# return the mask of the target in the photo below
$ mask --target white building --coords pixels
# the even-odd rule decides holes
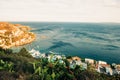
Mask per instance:
[[[89,64],[94,64],[94,60],[93,59],[85,58],[85,62]]]
[[[76,61],[76,65],[81,65],[83,63],[80,61]]]
[[[40,55],[41,57],[45,58],[46,57],[45,53],[44,53]]]
[[[55,55],[55,56],[57,59],[61,59],[63,58],[59,55]]]
[[[107,64],[107,62],[103,61],[98,61],[98,64]]]
[[[28,52],[31,53],[32,56],[36,58],[39,58],[41,54],[40,52],[33,49],[30,51]]]
[[[111,67],[106,67],[106,73],[110,75],[113,75],[113,71],[112,71]]]
[[[105,64],[101,63],[99,64],[97,64],[96,68],[97,72],[106,74],[113,75],[113,71],[110,66],[110,65],[103,63]]]

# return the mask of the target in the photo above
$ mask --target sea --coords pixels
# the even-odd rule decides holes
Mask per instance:
[[[37,36],[35,41],[29,44],[12,48],[17,51],[18,51],[23,47],[24,47],[29,50],[34,49],[39,51],[42,53],[47,53],[50,51],[55,52],[53,53],[63,54],[69,56],[78,56],[82,58],[90,58],[92,59],[105,61],[111,64],[111,63],[115,63],[120,64],[120,23],[88,23],[70,22],[11,22],[13,23],[20,24],[24,25],[29,26],[33,29],[30,31],[36,34],[36,36]]]

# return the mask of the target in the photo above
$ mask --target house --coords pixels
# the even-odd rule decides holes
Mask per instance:
[[[75,69],[76,65],[76,61],[74,60],[72,60],[71,64],[70,62],[70,67],[71,69]]]
[[[93,59],[85,58],[85,62],[89,64],[94,64],[94,60]]]
[[[71,58],[66,60],[70,63],[69,67],[72,69],[74,69],[76,66],[76,61]]]
[[[43,52],[40,56],[43,58],[47,57],[46,56],[45,52],[44,54]]]
[[[67,60],[71,65],[73,60],[72,59],[67,59]]]
[[[111,67],[106,67],[106,74],[113,75],[113,69],[112,71]]]
[[[82,59],[76,56],[71,58],[73,59],[72,60],[78,61],[82,61],[80,60]]]
[[[59,55],[55,55],[55,56],[57,59],[61,59],[63,58]]]
[[[98,61],[98,64],[107,64],[107,62],[103,61]]]
[[[85,63],[81,63],[80,65],[82,69],[82,70],[86,70],[87,68],[87,64]]]
[[[82,63],[81,60],[82,59],[76,56],[74,57],[70,58],[72,59],[66,59],[68,60],[70,64],[70,68],[74,69],[76,66],[77,65],[81,66],[82,70],[88,69],[87,68],[87,64],[86,63]]]
[[[97,64],[96,67],[97,72],[106,74],[113,75],[113,71],[110,66],[111,65],[105,64]]]
[[[120,74],[120,65],[116,65],[116,68],[117,74]]]
[[[36,58],[40,58],[40,54],[42,54],[40,52],[34,49],[33,49],[30,51],[28,52],[31,53],[32,56]]]
[[[81,65],[82,62],[80,61],[76,61],[76,65]]]
[[[81,58],[80,58],[76,56],[71,58],[73,59],[72,60],[76,62],[76,65],[80,65],[81,63]]]
[[[47,57],[49,62],[55,62],[57,60],[57,56],[51,53],[51,55],[50,53]]]

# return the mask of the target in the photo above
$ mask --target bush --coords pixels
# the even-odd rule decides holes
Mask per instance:
[[[25,57],[32,58],[32,57],[28,51],[24,48],[23,48],[19,51],[21,52],[16,53],[19,55]]]

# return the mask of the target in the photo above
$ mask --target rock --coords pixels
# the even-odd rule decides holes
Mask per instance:
[[[18,46],[30,43],[35,40],[36,37],[34,33],[28,31],[31,29],[27,26],[25,26],[18,24],[13,24],[5,22],[0,22],[0,47],[6,49],[6,48],[10,48],[14,46]]]

